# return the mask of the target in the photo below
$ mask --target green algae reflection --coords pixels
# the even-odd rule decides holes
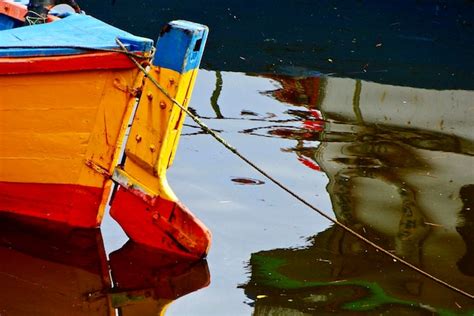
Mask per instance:
[[[332,227],[316,236],[308,247],[300,249],[276,249],[252,254],[249,265],[252,277],[243,287],[247,296],[255,301],[255,316],[271,314],[271,310],[286,315],[306,315],[326,313],[405,314],[474,315],[474,304],[467,299],[453,293],[397,263],[366,247],[336,227]]]

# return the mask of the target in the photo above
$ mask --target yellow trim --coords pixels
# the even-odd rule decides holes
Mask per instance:
[[[185,113],[177,107],[157,88],[147,79],[144,86],[142,94],[131,128],[125,151],[127,158],[123,170],[130,178],[140,179],[141,185],[149,189],[155,195],[173,201],[178,200],[169,186],[166,177],[166,171],[172,162],[176,151],[180,134],[185,117]],[[165,68],[155,67],[150,71],[150,75],[174,98],[185,106],[189,103],[198,69],[194,69],[184,74]]]

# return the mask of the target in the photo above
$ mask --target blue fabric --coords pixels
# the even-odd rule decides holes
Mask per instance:
[[[135,36],[129,33],[109,25],[88,15],[74,14],[63,19],[50,23],[22,27],[0,31],[0,57],[23,57],[78,54],[83,53],[83,49],[77,47],[85,47],[97,49],[120,49],[115,40],[119,38],[130,51],[139,52],[147,52],[151,51],[153,45],[153,41],[149,39]],[[66,48],[68,45],[77,48]]]
[[[13,28],[15,25],[16,24],[14,19],[13,19],[8,16],[1,14],[0,15],[0,31],[5,30],[7,30]]]
[[[193,69],[198,68],[202,57],[208,33],[208,29],[206,26],[186,21],[179,20],[171,22],[166,26],[163,29],[157,43],[157,50],[156,55],[153,61],[154,65],[174,70],[180,73],[184,73]]]

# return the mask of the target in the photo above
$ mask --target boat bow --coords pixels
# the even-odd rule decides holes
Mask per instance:
[[[191,257],[204,257],[207,253],[211,239],[209,230],[179,201],[167,182],[166,173],[174,158],[185,116],[184,110],[174,105],[173,99],[186,107],[190,100],[208,33],[207,26],[185,21],[173,21],[163,27],[155,49],[151,40],[135,36],[84,14],[73,14],[50,23],[14,28],[15,23],[9,23],[13,28],[0,31],[0,86],[2,86],[0,139],[2,143],[0,154],[0,211],[42,218],[79,227],[94,227],[99,226],[108,203],[112,217],[120,224],[131,239],[138,243]],[[9,18],[2,10],[0,14],[4,19],[18,19],[17,15]],[[4,0],[0,0],[0,5],[12,3]],[[147,69],[144,73],[135,62]]]

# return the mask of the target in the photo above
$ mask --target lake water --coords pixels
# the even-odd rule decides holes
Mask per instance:
[[[199,4],[187,1],[159,7],[151,1],[134,2],[117,0],[114,4],[83,1],[86,11],[136,33],[154,37],[156,27],[146,23],[182,17],[211,25],[210,41],[190,106],[193,111],[248,158],[325,213],[428,272],[472,294],[474,290],[474,124],[473,6],[471,2],[404,2],[401,6],[360,1],[349,5],[325,0],[316,7],[312,1],[298,1],[298,6],[283,2],[279,8],[241,2]],[[24,309],[33,313],[43,306],[58,306],[57,310],[67,310],[67,304],[87,304],[85,315],[158,315],[304,315],[341,314],[474,315],[474,301],[448,289],[393,261],[351,236],[294,199],[245,164],[187,119],[174,165],[169,169],[169,181],[176,194],[213,232],[213,244],[206,262],[186,263],[162,254],[152,254],[131,244],[116,223],[106,216],[100,232],[86,232],[76,238],[90,246],[74,250],[76,243],[63,243],[39,231],[46,253],[40,260],[3,250],[1,269],[3,273],[24,267],[38,279],[33,284],[11,283],[11,289],[36,298]],[[85,296],[77,284],[67,281],[76,278],[98,289]],[[25,245],[29,242],[5,228],[3,238]],[[58,288],[58,297],[38,294],[47,285]],[[110,270],[114,288],[103,290]],[[66,263],[56,253],[69,253]],[[0,310],[0,315],[10,315],[8,310]]]

